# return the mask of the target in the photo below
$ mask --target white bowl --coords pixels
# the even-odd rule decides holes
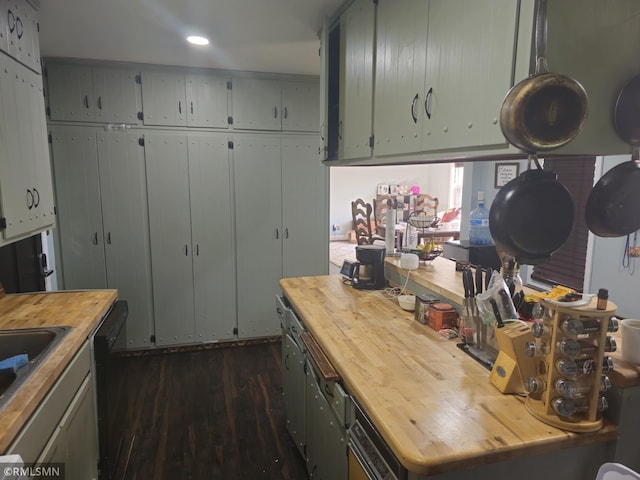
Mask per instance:
[[[396,298],[398,298],[398,302],[401,308],[408,311],[414,311],[415,309],[415,296],[413,295],[401,295]]]

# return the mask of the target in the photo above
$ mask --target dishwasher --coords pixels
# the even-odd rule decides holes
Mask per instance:
[[[354,407],[355,418],[348,431],[348,460],[349,480],[406,480],[408,472],[393,453],[358,403],[352,398],[352,403]]]

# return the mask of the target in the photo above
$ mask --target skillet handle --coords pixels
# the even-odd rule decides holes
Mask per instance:
[[[535,74],[547,73],[549,69],[546,58],[547,28],[547,0],[537,0],[536,5],[536,19],[535,42],[536,61]]]

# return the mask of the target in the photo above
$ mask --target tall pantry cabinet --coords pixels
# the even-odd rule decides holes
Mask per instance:
[[[160,346],[230,339],[235,325],[235,279],[234,248],[232,232],[231,189],[228,145],[225,134],[146,134],[145,141],[147,169],[148,197],[155,312],[156,344]]]
[[[129,132],[106,132],[91,128],[55,125],[50,128],[54,175],[57,201],[61,260],[63,267],[63,283],[65,289],[117,288],[120,297],[129,301],[129,318],[127,322],[127,343],[130,348],[148,347],[153,326],[153,312],[151,302],[151,273],[144,149],[140,143],[140,134]]]

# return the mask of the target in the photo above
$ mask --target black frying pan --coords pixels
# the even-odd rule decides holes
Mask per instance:
[[[614,123],[616,131],[621,138],[632,146],[632,156],[631,161],[622,163],[609,170],[596,184],[588,197],[585,210],[585,217],[588,228],[597,236],[606,237],[618,237],[627,235],[640,229],[640,75],[635,77],[621,90],[615,106]]]
[[[499,190],[490,208],[489,219],[490,232],[498,250],[514,257],[519,264],[535,265],[546,262],[554,252],[563,245],[569,236],[573,227],[575,209],[573,200],[568,190],[558,181],[555,173],[542,170],[534,156],[537,168],[528,170],[508,183]]]
[[[561,147],[575,138],[580,131],[587,117],[588,99],[584,87],[576,80],[566,75],[548,72],[546,57],[547,18],[546,9],[547,0],[538,0],[536,6],[535,44],[536,64],[535,74],[521,81],[510,89],[503,101],[500,112],[500,125],[504,136],[513,145],[527,152],[545,151]]]

